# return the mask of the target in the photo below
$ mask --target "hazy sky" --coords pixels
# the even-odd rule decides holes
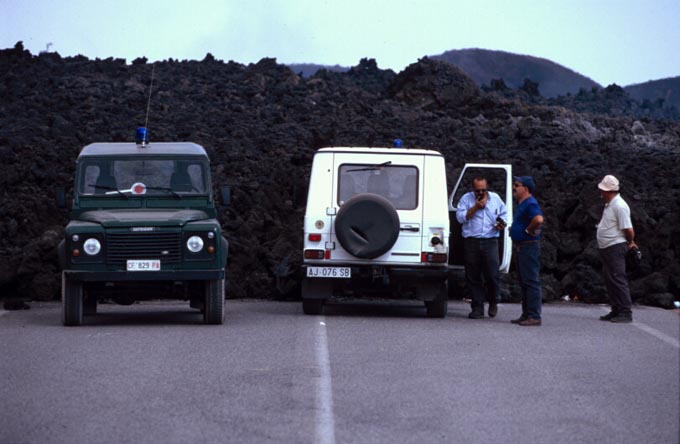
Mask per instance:
[[[218,59],[249,64],[265,57],[275,57],[281,63],[310,63],[353,66],[363,57],[376,58],[379,67],[399,71],[422,56],[439,54],[450,49],[479,48],[500,50],[546,58],[587,76],[604,86],[614,83],[624,85],[680,75],[680,0],[539,0],[535,1],[435,0],[410,1],[406,0],[192,0],[0,0],[0,49],[11,48],[20,40],[35,55],[51,44],[50,49],[64,56],[84,55],[90,58],[124,57],[129,62],[144,55],[152,61],[170,58],[202,60],[208,51]]]

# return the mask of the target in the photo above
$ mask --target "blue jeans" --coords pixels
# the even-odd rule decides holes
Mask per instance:
[[[516,242],[517,248],[517,260],[518,272],[522,296],[522,317],[537,319],[541,320],[542,295],[540,281],[540,244],[537,240],[527,242]]]

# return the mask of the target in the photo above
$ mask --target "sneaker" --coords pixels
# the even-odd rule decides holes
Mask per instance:
[[[511,320],[510,322],[514,324],[518,324],[524,321],[529,318],[524,316],[520,316],[519,318]]]
[[[489,304],[488,311],[488,316],[491,318],[495,317],[497,315],[498,311],[498,305],[496,304]]]
[[[619,323],[631,323],[632,321],[632,314],[620,314],[615,316],[610,319],[610,322]]]
[[[612,311],[607,314],[602,316],[601,315],[599,319],[602,321],[610,321],[610,320],[618,315],[618,313],[614,311]]]
[[[473,319],[480,319],[484,318],[484,314],[476,311],[473,311],[469,313],[468,318]]]
[[[518,325],[523,326],[540,326],[541,324],[541,319],[528,318],[518,323]]]

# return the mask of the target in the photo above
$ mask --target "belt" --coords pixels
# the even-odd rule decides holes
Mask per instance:
[[[499,239],[495,237],[493,238],[484,238],[472,237],[463,238],[467,241],[467,240],[474,241],[496,241]]]
[[[523,241],[514,241],[514,243],[520,245],[534,243],[538,243],[541,241],[537,240],[527,240]]]

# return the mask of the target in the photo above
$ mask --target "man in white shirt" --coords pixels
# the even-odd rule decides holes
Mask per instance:
[[[499,264],[500,260],[498,240],[500,231],[504,229],[507,223],[507,210],[503,200],[495,193],[487,190],[487,180],[483,177],[478,177],[473,180],[473,191],[469,192],[462,196],[457,206],[456,217],[461,224],[464,241],[466,282],[471,295],[471,312],[468,318],[475,319],[484,318],[484,302],[488,294],[488,317],[495,317],[497,313],[497,303],[499,296]],[[483,276],[489,290],[485,290],[484,283]]]
[[[602,217],[597,227],[597,240],[601,259],[603,263],[603,273],[608,295],[611,303],[611,310],[609,314],[600,317],[601,320],[622,323],[632,322],[632,303],[626,273],[626,256],[630,248],[638,248],[634,241],[635,235],[630,216],[630,208],[619,194],[619,182],[617,178],[611,175],[606,175],[598,185],[602,196],[605,201],[605,206]]]

